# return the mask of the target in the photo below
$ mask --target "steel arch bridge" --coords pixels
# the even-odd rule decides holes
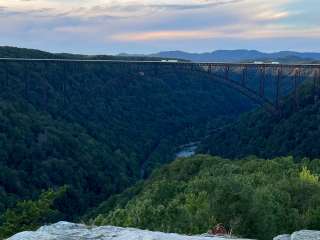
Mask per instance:
[[[7,65],[16,63],[23,64],[24,67],[25,91],[28,92],[28,67],[35,64],[61,64],[65,75],[69,64],[85,64],[89,65],[93,64],[108,65],[114,66],[119,65],[133,70],[141,74],[150,73],[157,75],[162,69],[172,69],[184,71],[188,74],[191,72],[199,72],[212,77],[212,80],[218,82],[236,90],[256,103],[266,107],[271,113],[278,113],[281,109],[281,99],[288,94],[293,94],[296,108],[299,108],[299,100],[298,87],[305,81],[312,82],[313,93],[316,99],[320,91],[320,64],[290,64],[268,63],[234,63],[212,62],[195,62],[173,61],[163,61],[113,60],[97,60],[75,59],[39,59],[17,58],[0,58],[0,69],[3,68],[5,78],[8,78],[8,70]]]

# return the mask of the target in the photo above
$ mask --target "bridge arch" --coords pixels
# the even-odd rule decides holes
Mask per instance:
[[[298,95],[297,90],[302,78],[312,79],[313,83],[314,93],[318,95],[320,87],[320,64],[281,64],[276,62],[272,63],[225,63],[203,62],[197,63],[193,62],[173,61],[166,61],[112,60],[103,60],[69,59],[38,59],[16,58],[0,58],[0,63],[2,64],[19,62],[20,63],[24,63],[24,69],[26,69],[28,64],[38,62],[46,64],[48,63],[63,64],[71,63],[86,64],[110,64],[129,65],[132,67],[143,71],[144,68],[152,69],[156,74],[160,68],[165,67],[176,68],[189,71],[197,71],[209,75],[216,81],[228,87],[236,90],[256,103],[266,107],[270,112],[275,113],[279,111],[280,107],[280,102],[282,95],[282,88],[281,83],[285,78],[289,78],[292,85],[296,104],[298,107]],[[267,71],[272,72],[271,76],[275,81],[274,91],[275,95],[274,101],[271,100],[265,95]],[[252,88],[248,85],[246,83],[248,79],[248,68],[260,76],[254,81],[258,81],[258,90]],[[231,73],[237,72],[237,79],[232,78]],[[4,67],[5,71],[8,68]]]

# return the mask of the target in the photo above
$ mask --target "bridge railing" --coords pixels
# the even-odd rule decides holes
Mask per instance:
[[[161,75],[161,72],[168,68],[186,72],[198,72],[202,74],[210,75],[212,79],[233,88],[252,99],[259,104],[266,105],[275,111],[281,108],[281,102],[284,97],[293,94],[295,103],[298,108],[299,104],[299,98],[298,89],[301,84],[305,82],[310,82],[315,96],[319,95],[320,83],[320,64],[289,64],[267,63],[233,63],[211,62],[189,62],[145,61],[110,60],[82,59],[39,59],[17,58],[0,58],[0,75],[2,79],[1,83],[2,87],[11,85],[22,88],[16,82],[13,76],[21,75],[19,77],[24,79],[24,96],[28,96],[33,76],[30,76],[28,69],[32,68],[34,70],[38,68],[38,72],[43,80],[42,88],[44,99],[48,99],[48,85],[46,76],[46,68],[56,69],[56,76],[51,82],[64,91],[67,91],[68,74],[71,72],[74,74],[82,72],[80,68],[87,68],[89,71],[92,66],[99,66],[103,67],[107,66],[111,69],[115,66],[123,66],[123,69],[130,69],[139,73],[142,77],[147,74]],[[85,82],[89,75],[85,76],[80,74],[77,78],[81,84]],[[12,66],[19,70],[18,74],[10,72]]]

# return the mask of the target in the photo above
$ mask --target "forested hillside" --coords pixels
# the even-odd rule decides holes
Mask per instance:
[[[292,157],[275,158],[271,160],[261,159],[254,157],[249,157],[239,160],[232,160],[204,155],[199,155],[191,158],[181,158],[155,172],[150,179],[121,194],[110,199],[98,208],[91,219],[91,223],[104,225],[109,224],[120,226],[127,226],[160,231],[196,234],[205,232],[217,223],[222,223],[232,230],[234,235],[263,240],[268,240],[277,235],[301,229],[319,229],[320,223],[319,215],[320,211],[320,185],[318,176],[320,172],[320,159],[311,160],[305,159],[299,163],[295,163]]]
[[[19,231],[35,229],[42,224],[64,220],[137,227],[168,232],[191,233],[202,233],[215,224],[222,222],[238,236],[262,239],[268,239],[278,234],[303,228],[316,229],[320,226],[319,213],[320,186],[318,177],[320,173],[319,149],[320,129],[318,125],[320,102],[308,83],[299,88],[299,108],[290,95],[283,100],[280,113],[273,115],[262,109],[255,110],[238,117],[242,113],[253,109],[253,104],[236,92],[212,80],[208,74],[165,67],[157,71],[120,64],[66,63],[34,63],[0,62],[0,238],[9,236]],[[54,54],[33,50],[13,48],[0,48],[0,57],[110,59],[115,57]],[[173,160],[178,146],[204,137],[198,152],[222,157],[201,155],[190,158],[179,159],[168,165],[161,167]]]
[[[215,122],[218,117],[232,117],[251,108],[251,104],[237,93],[214,82],[200,73],[187,73],[172,69],[159,70],[158,74],[125,67],[120,65],[78,64],[42,63],[8,63],[0,62],[0,145],[0,214],[9,208],[14,207],[17,201],[24,199],[37,199],[43,190],[54,189],[67,185],[63,198],[58,205],[65,206],[60,208],[64,220],[73,220],[114,193],[118,193],[134,183],[142,177],[148,176],[152,169],[173,159],[175,149],[178,145],[204,135],[208,125]],[[39,51],[14,48],[0,48],[0,57],[61,58],[97,58],[110,59],[108,56],[78,56],[62,54],[56,55]],[[11,213],[6,212],[1,221],[6,222]],[[47,219],[40,216],[35,223],[40,224]]]
[[[147,181],[140,183],[119,195],[114,196],[87,215],[87,219],[96,224],[111,224],[123,226],[131,226],[168,232],[192,233],[193,234],[205,232],[208,228],[218,223],[223,223],[238,236],[266,240],[282,233],[295,231],[301,229],[319,229],[320,225],[319,213],[320,195],[320,188],[319,177],[320,173],[319,148],[320,131],[319,127],[320,103],[311,85],[307,82],[299,90],[299,106],[297,107],[292,96],[288,96],[282,103],[281,111],[277,114],[272,114],[262,109],[245,114],[234,122],[219,128],[203,141],[199,152],[206,152],[212,155],[230,157],[230,159],[205,155],[179,159],[155,172]]]
[[[226,126],[213,133],[206,139],[202,143],[202,148],[198,151],[215,155],[236,158],[250,155],[254,155],[262,157],[287,156],[289,155],[300,158],[303,157],[310,157],[312,158],[320,156],[320,129],[319,125],[320,109],[320,102],[314,94],[311,84],[306,84],[299,90],[299,105],[296,109],[293,96],[288,97],[283,104],[281,113],[277,115],[272,115],[262,110],[257,111],[246,114],[234,123]]]

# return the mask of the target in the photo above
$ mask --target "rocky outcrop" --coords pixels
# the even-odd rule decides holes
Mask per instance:
[[[319,231],[304,230],[295,232],[291,235],[281,235],[274,238],[273,240],[320,240],[320,231]]]
[[[9,238],[8,240],[210,240],[221,240],[226,238],[218,237],[214,237],[210,238],[202,236],[188,236],[176,234],[171,234],[158,232],[154,232],[130,228],[124,228],[109,226],[95,227],[91,227],[81,224],[77,224],[66,222],[58,222],[58,223],[46,226],[41,227],[36,231],[22,232],[15,235]]]
[[[155,232],[131,228],[125,228],[110,226],[103,226],[99,227],[93,226],[88,226],[81,224],[77,224],[66,222],[58,222],[58,223],[42,227],[35,231],[21,232],[9,238],[8,240],[227,240],[223,237],[195,236],[189,236],[170,233]],[[320,231],[303,230],[295,232],[291,235],[279,235],[272,240],[320,240]],[[243,239],[231,238],[234,240],[245,240]]]
[[[291,235],[287,234],[283,234],[285,235],[280,235],[272,239],[275,240],[291,240]]]

